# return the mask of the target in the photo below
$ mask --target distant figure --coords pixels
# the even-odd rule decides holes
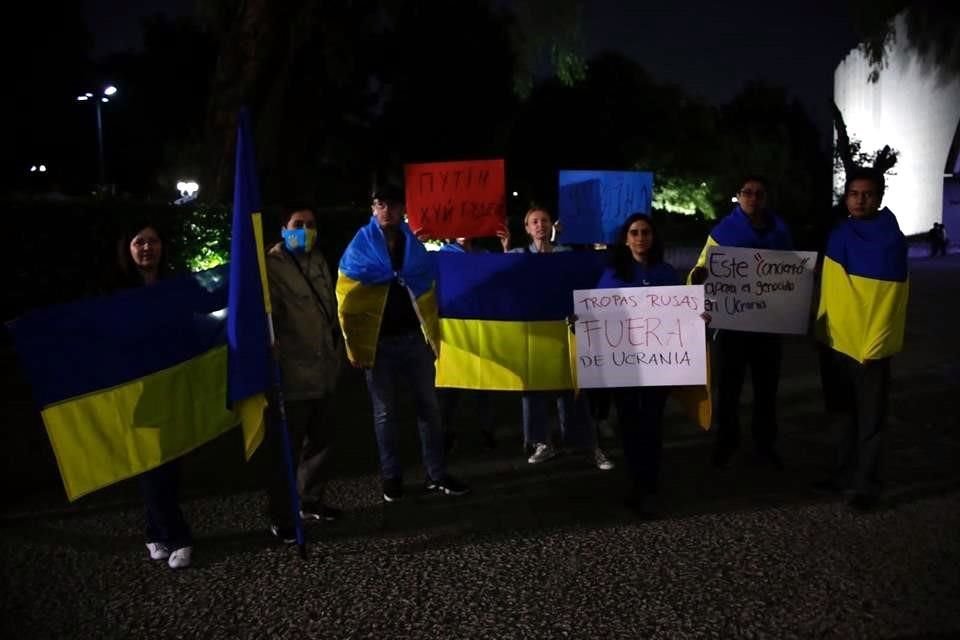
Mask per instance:
[[[941,236],[940,229],[940,224],[935,222],[927,233],[927,238],[930,248],[930,258],[936,257],[940,249]]]

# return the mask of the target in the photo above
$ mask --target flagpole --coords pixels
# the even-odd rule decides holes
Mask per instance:
[[[307,559],[305,536],[302,520],[300,516],[300,499],[298,490],[286,413],[285,401],[283,396],[281,370],[273,321],[272,312],[266,312],[273,365],[273,377],[275,396],[277,400],[277,415],[279,419],[279,427],[281,435],[283,461],[286,473],[296,540],[300,557],[305,560]]]

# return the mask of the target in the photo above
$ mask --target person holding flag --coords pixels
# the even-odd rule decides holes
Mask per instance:
[[[369,223],[358,231],[341,258],[336,289],[339,316],[348,359],[353,366],[364,370],[373,409],[374,425],[379,451],[384,501],[395,502],[402,498],[404,489],[397,439],[397,393],[402,389],[412,394],[416,408],[423,462],[426,469],[426,490],[447,495],[464,495],[470,491],[467,486],[447,473],[440,410],[435,389],[435,362],[438,346],[438,311],[435,287],[436,269],[434,260],[403,220],[405,198],[396,186],[376,189],[372,195],[372,217]]]
[[[281,216],[281,241],[270,248],[267,254],[267,272],[282,380],[292,460],[297,462],[297,489],[301,500],[300,517],[307,520],[335,521],[340,517],[341,511],[323,502],[329,468],[332,425],[329,419],[329,401],[339,377],[343,355],[342,339],[336,316],[336,301],[331,277],[323,255],[316,248],[317,226],[315,211],[310,207],[297,205],[285,209]],[[279,536],[287,540],[293,540],[292,512],[286,475],[275,439],[268,438],[275,470],[268,485],[269,513]]]
[[[885,187],[883,173],[871,168],[858,168],[847,175],[844,196],[848,217],[837,224],[828,237],[821,275],[821,292],[815,327],[818,338],[829,350],[830,374],[837,379],[824,385],[828,410],[847,416],[846,424],[840,440],[837,465],[833,477],[823,484],[833,490],[847,492],[850,508],[865,510],[877,506],[880,494],[879,465],[889,397],[891,358],[902,349],[909,287],[907,242],[893,213],[887,208],[880,209]]]

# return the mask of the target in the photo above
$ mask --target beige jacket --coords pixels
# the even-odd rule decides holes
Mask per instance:
[[[283,249],[283,243],[278,243],[269,249],[266,261],[274,323],[279,350],[284,394],[287,400],[300,400],[320,398],[334,391],[344,359],[343,343],[337,316],[337,307],[332,280],[324,258],[316,249],[309,254],[295,256]],[[320,297],[321,305],[294,262],[296,260]]]

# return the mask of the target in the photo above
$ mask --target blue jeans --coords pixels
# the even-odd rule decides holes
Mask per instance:
[[[384,479],[402,479],[402,469],[398,452],[397,393],[412,394],[415,403],[423,463],[429,477],[437,481],[447,476],[439,405],[435,390],[435,374],[434,353],[419,331],[409,334],[381,337],[378,343],[374,367],[364,371],[373,409],[374,425],[380,457],[381,474]]]
[[[529,446],[538,443],[549,443],[548,422],[548,407],[551,400],[555,400],[558,416],[558,420],[563,442],[568,446],[574,448],[593,449],[596,445],[596,434],[589,417],[589,409],[583,391],[575,399],[572,391],[548,391],[546,392],[524,392],[522,398],[523,432],[525,444]]]

